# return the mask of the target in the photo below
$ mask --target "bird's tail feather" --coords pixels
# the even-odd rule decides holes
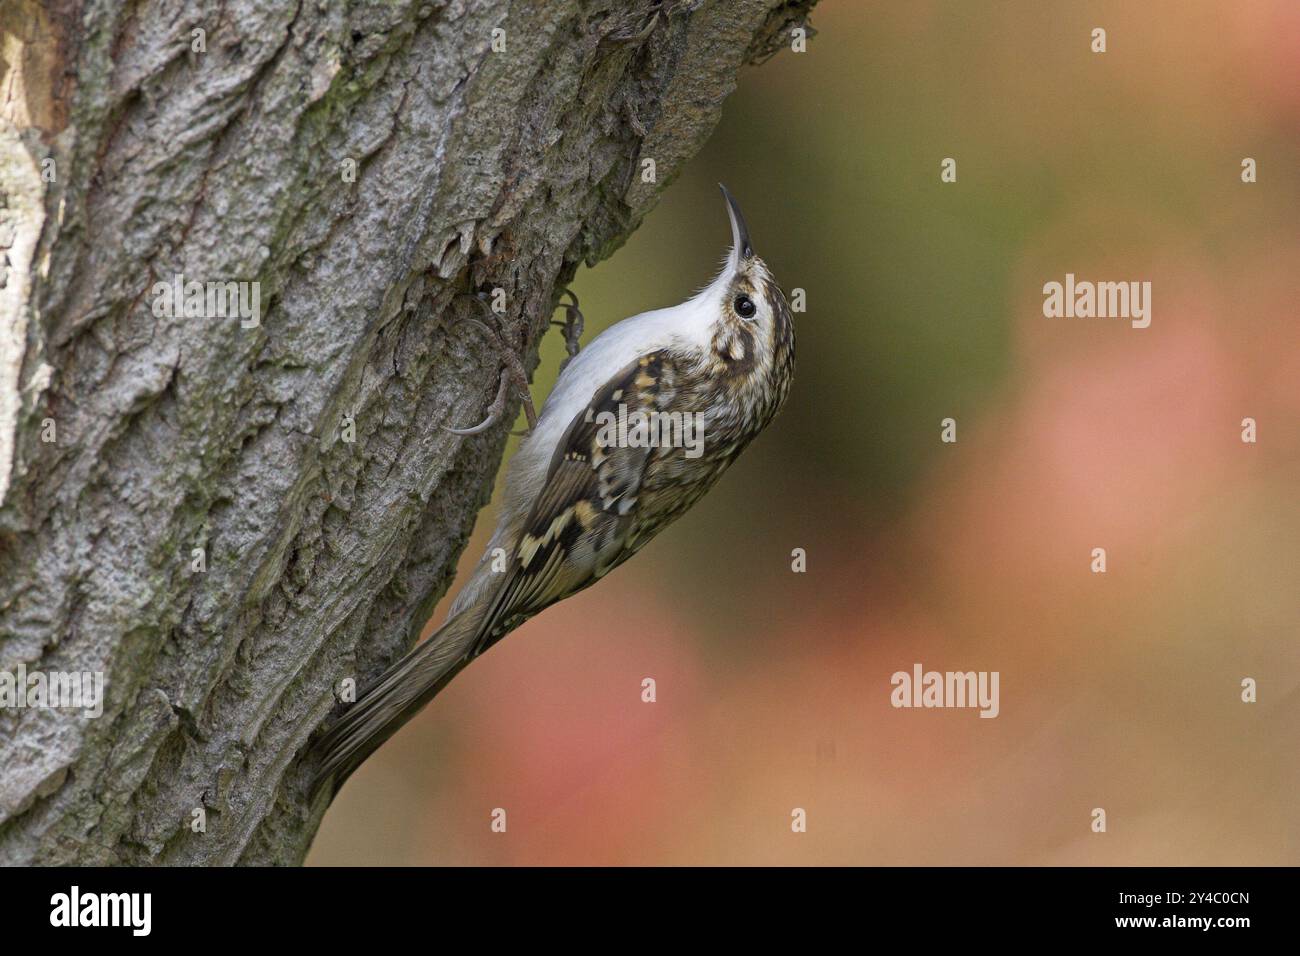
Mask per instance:
[[[480,616],[469,610],[452,617],[432,636],[383,673],[312,747],[312,754],[318,767],[311,788],[312,800],[325,788],[334,793],[358,766],[433,698],[470,661],[467,652],[476,634]]]

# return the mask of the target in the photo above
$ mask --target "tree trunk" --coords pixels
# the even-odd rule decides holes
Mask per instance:
[[[0,707],[0,864],[299,863],[324,809],[307,807],[299,750],[329,713],[345,676],[362,683],[408,649],[445,588],[500,462],[509,421],[469,439],[440,427],[480,420],[495,393],[500,358],[468,319],[504,302],[497,324],[529,368],[561,289],[582,261],[598,262],[622,242],[712,130],[739,68],[787,44],[811,0],[459,2],[281,3],[268,0],[5,0],[0,148],[0,552],[0,672],[104,674],[103,715],[35,703]],[[257,288],[259,311],[242,318],[168,310],[165,288],[194,281]]]

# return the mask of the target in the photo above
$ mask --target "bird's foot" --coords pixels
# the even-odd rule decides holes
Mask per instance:
[[[477,425],[462,428],[443,426],[445,430],[460,436],[469,436],[481,433],[498,423],[505,410],[512,385],[522,401],[528,424],[527,434],[536,426],[537,416],[529,390],[527,373],[518,355],[503,339],[499,332],[478,319],[472,318],[465,320],[479,329],[496,352],[501,363],[496,394],[485,419]]]
[[[585,319],[579,308],[578,298],[572,290],[568,289],[563,291],[572,301],[567,304],[562,304],[566,314],[564,321],[551,321],[552,325],[562,327],[566,348],[567,356],[560,365],[559,372],[563,373],[564,369],[580,351],[580,340],[584,330]]]

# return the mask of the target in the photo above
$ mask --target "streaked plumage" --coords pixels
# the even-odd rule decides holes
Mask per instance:
[[[445,626],[378,679],[313,748],[319,762],[314,789],[340,785],[347,775],[450,681],[467,663],[544,608],[589,586],[637,552],[654,535],[690,508],[775,415],[786,398],[793,372],[794,340],[790,309],[765,264],[754,254],[740,209],[725,190],[734,243],[719,275],[693,298],[676,307],[644,313],[615,324],[578,353],[563,371],[535,424],[509,465],[501,515],[484,557],[453,604]],[[697,458],[672,445],[640,447],[610,442],[601,429],[602,413],[617,414],[621,405],[628,411],[696,414],[703,423],[703,443]],[[510,556],[505,572],[492,570],[496,548]]]

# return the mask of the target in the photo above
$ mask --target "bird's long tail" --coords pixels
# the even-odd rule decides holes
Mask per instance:
[[[383,673],[311,748],[311,759],[318,767],[310,789],[313,801],[324,789],[334,793],[359,765],[441,691],[469,661],[468,651],[477,632],[480,615],[469,609],[453,616],[433,635]]]

